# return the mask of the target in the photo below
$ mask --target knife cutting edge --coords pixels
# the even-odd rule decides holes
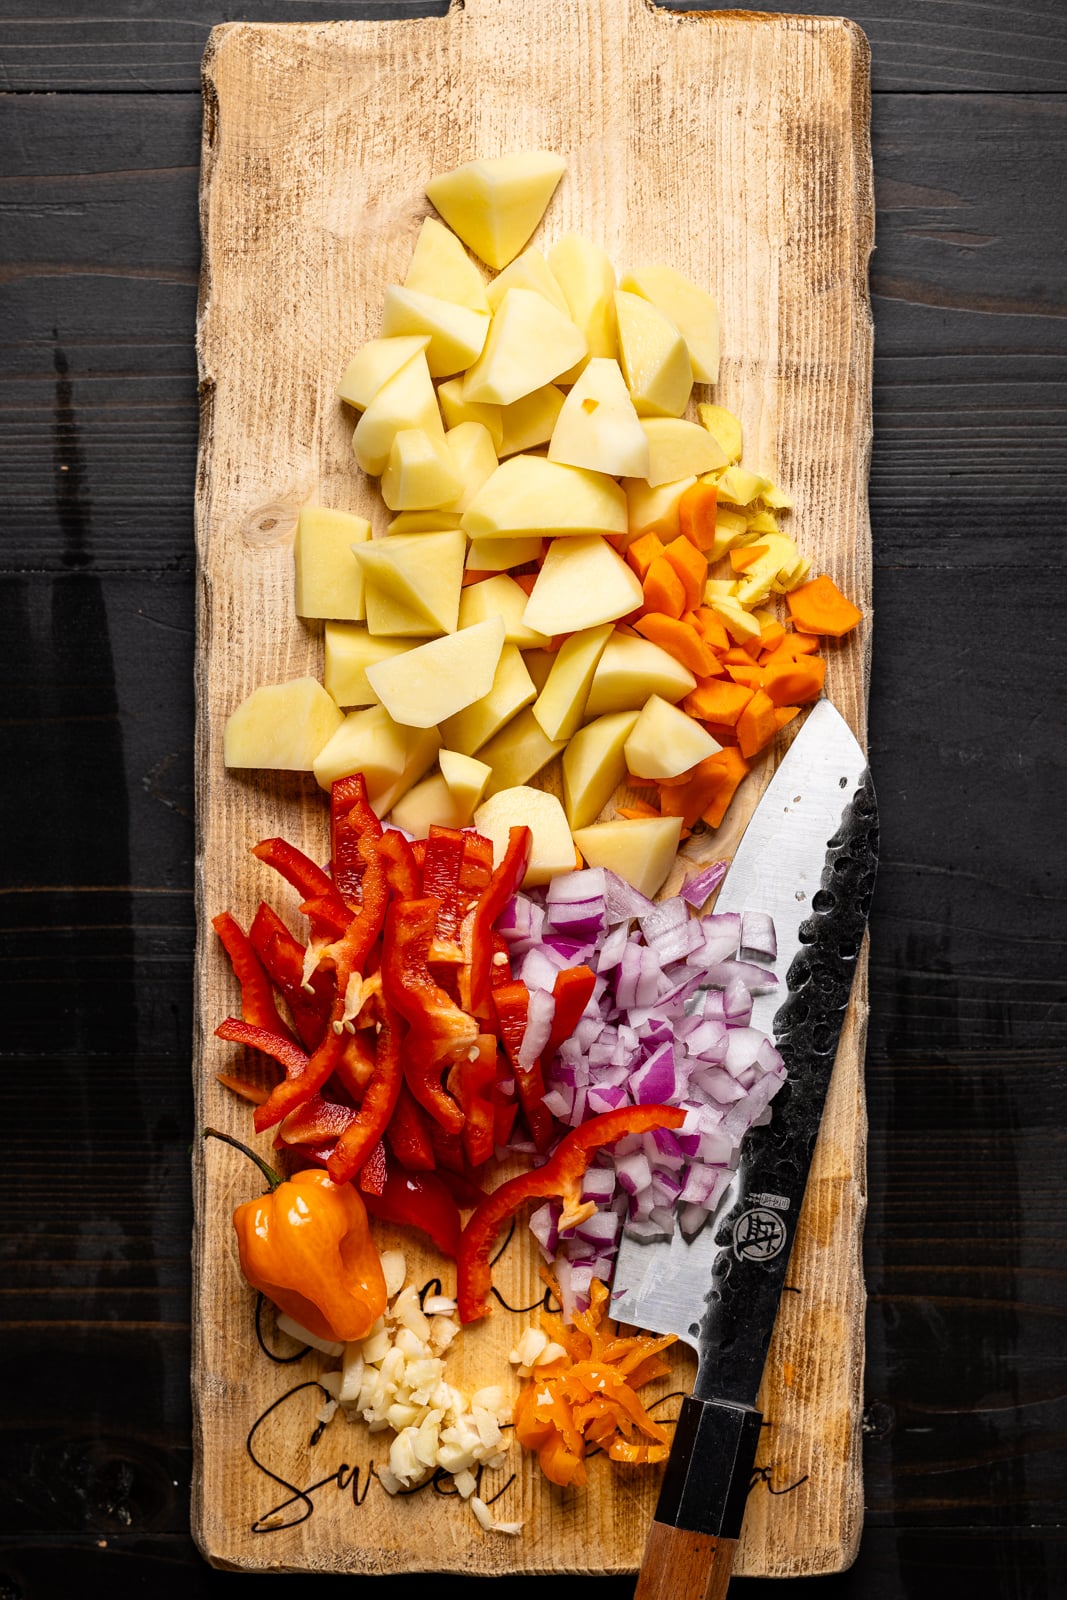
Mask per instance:
[[[789,1073],[767,1123],[749,1130],[732,1183],[713,1218],[691,1242],[676,1229],[670,1239],[648,1242],[623,1237],[613,1277],[612,1317],[657,1332],[673,1332],[697,1351],[698,1366],[692,1394],[683,1401],[634,1600],[710,1600],[726,1591],[763,1421],[756,1402],[834,1062],[865,932],[877,865],[878,813],[865,755],[840,714],[825,700],[816,704],[762,796],[717,897],[714,910],[770,912],[777,932],[776,989],[754,997],[752,1025],[773,1036]]]

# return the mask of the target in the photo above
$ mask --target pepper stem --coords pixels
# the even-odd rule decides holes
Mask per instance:
[[[237,1149],[257,1165],[268,1183],[269,1191],[273,1191],[285,1180],[252,1149],[228,1134],[213,1128],[204,1128],[202,1131],[205,1138],[215,1138]]]

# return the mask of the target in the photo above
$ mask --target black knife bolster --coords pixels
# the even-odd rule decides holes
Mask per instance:
[[[655,1516],[657,1522],[716,1537],[735,1540],[740,1533],[763,1416],[754,1408],[724,1401],[704,1401],[688,1395],[681,1408]]]

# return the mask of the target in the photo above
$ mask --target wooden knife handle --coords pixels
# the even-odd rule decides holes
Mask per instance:
[[[731,1574],[737,1540],[697,1533],[654,1521],[647,1540],[633,1600],[709,1600],[721,1600],[726,1594]]]

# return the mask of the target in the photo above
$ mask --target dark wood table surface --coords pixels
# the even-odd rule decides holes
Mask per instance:
[[[911,1600],[953,1593],[1018,1600],[1067,1595],[1067,1261],[1064,892],[1065,484],[1067,11],[1062,0],[871,0],[853,10],[873,48],[873,141],[877,187],[875,441],[870,484],[876,611],[870,745],[883,815],[884,859],[872,925],[865,1532],[857,1565],[843,1576],[793,1582],[789,1596]],[[3,1143],[0,1410],[0,1600],[102,1595],[217,1596],[241,1580],[206,1568],[189,1538],[191,1140],[193,489],[198,417],[193,337],[198,265],[199,60],[210,25],[233,15],[276,21],[430,13],[432,6],[249,0],[230,14],[194,0],[107,0],[3,0],[0,4],[0,448],[5,682],[0,780],[4,978],[0,1128]],[[415,1594],[423,1579],[366,1582],[373,1595]],[[598,1580],[586,1592],[622,1600],[630,1581]],[[434,1585],[443,1600],[472,1587],[454,1575]],[[787,1592],[749,1579],[739,1596]],[[533,1596],[543,1581],[530,1578],[506,1591]],[[277,1579],[290,1595],[310,1580]]]

